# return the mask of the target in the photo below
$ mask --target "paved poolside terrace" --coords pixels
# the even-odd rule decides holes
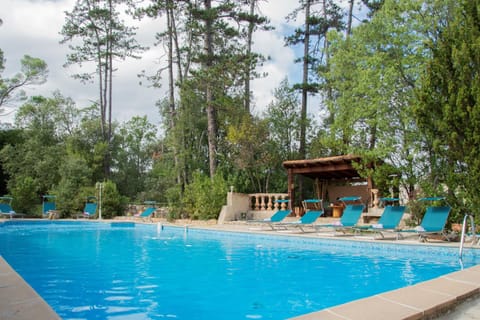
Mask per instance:
[[[293,318],[297,320],[311,320],[315,319],[330,320],[377,320],[426,319],[453,320],[480,319],[480,264],[467,269],[451,273],[432,280],[347,303]],[[40,320],[61,319],[54,311],[11,267],[0,255],[0,320],[7,320],[35,319]],[[154,221],[166,225],[187,226],[191,228],[200,228],[227,231],[276,234],[271,231],[260,230],[260,226],[243,222],[235,222],[219,225],[212,222],[194,223],[190,221],[178,221],[174,224],[163,221]],[[383,241],[399,243],[436,246],[440,245],[458,247],[460,243],[434,242],[420,243],[414,238],[396,241],[392,240],[381,240]],[[304,233],[287,233],[294,236],[309,237],[332,237],[329,235],[308,232]],[[347,237],[351,241],[380,241],[366,238]]]

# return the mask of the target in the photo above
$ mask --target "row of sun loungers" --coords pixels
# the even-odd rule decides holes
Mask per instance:
[[[55,196],[51,195],[44,195],[42,202],[42,217],[44,218],[53,219],[57,218],[57,214]],[[25,215],[21,213],[16,213],[11,206],[13,198],[6,196],[2,196],[4,197],[0,197],[0,215],[4,217],[8,217],[11,219],[15,217],[24,217]],[[95,216],[97,209],[96,197],[88,197],[84,209],[82,213],[76,216],[77,218],[81,217],[86,218],[91,218]]]
[[[282,231],[297,229],[304,233],[309,227],[315,232],[329,232],[333,231],[335,236],[340,233],[343,235],[359,235],[367,233],[373,233],[377,239],[384,239],[387,233],[393,234],[396,239],[400,239],[411,235],[418,236],[420,241],[426,241],[427,237],[432,234],[439,234],[448,240],[447,234],[445,232],[445,226],[451,210],[450,206],[432,206],[428,207],[420,224],[414,228],[410,229],[400,229],[399,226],[406,209],[406,206],[401,206],[387,205],[379,219],[378,223],[369,225],[359,225],[358,223],[364,209],[364,204],[350,204],[346,206],[342,216],[338,221],[330,224],[318,224],[316,220],[324,214],[323,209],[319,210],[308,210],[302,217],[295,221],[289,222],[283,222],[286,217],[291,213],[291,210],[285,209],[279,210],[269,218],[262,220],[254,220],[250,222],[268,225],[271,230]],[[287,203],[289,200],[280,200]]]
[[[44,218],[53,219],[57,217],[57,213],[55,196],[51,195],[44,195],[42,203],[42,217]],[[11,204],[13,198],[6,196],[0,197],[0,217],[10,218],[11,219],[15,217],[24,217],[24,214],[17,213],[12,209]],[[88,219],[96,217],[97,213],[97,204],[96,197],[92,196],[87,198],[83,211],[75,216],[77,218],[83,218]],[[145,201],[146,207],[144,211],[138,213],[133,216],[134,219],[140,219],[144,221],[151,221],[151,218],[156,209],[155,205],[155,201]],[[275,222],[279,222],[285,218],[292,211],[286,211],[284,212],[277,212],[274,216],[278,217],[276,218],[272,217]]]

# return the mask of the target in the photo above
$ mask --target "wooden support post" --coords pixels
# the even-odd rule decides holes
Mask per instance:
[[[288,169],[288,190],[289,202],[290,210],[293,210],[293,207],[295,199],[295,192],[294,175],[292,170],[290,169]]]

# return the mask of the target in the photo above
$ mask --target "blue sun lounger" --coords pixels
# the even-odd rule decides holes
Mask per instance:
[[[301,217],[297,220],[295,221],[276,224],[276,226],[279,226],[282,230],[286,230],[290,227],[293,227],[298,228],[303,232],[305,232],[304,227],[309,226],[313,226],[314,222],[322,215],[323,215],[323,211],[315,210],[309,210]],[[280,229],[275,229],[278,230]]]
[[[145,204],[149,206],[142,212],[135,215],[134,214],[134,218],[138,218],[144,220],[142,221],[151,220],[152,215],[155,213],[156,210],[155,203],[156,205],[155,201],[145,201]]]
[[[97,204],[95,203],[86,203],[83,213],[86,217],[90,218],[94,216],[96,212],[97,206]]]
[[[355,231],[361,231],[359,232],[365,231],[372,232],[376,233],[380,235],[383,240],[384,236],[384,232],[394,232],[398,231],[399,225],[402,218],[405,212],[406,208],[405,206],[393,206],[389,205],[385,207],[383,212],[377,224],[374,224],[366,226],[360,226],[354,227]],[[398,232],[396,237],[398,238]]]
[[[155,208],[153,207],[148,207],[148,208],[144,210],[144,211],[137,215],[135,215],[136,217],[143,218],[147,218],[151,216],[155,210]]]
[[[401,233],[407,233],[414,234],[418,235],[420,241],[427,241],[428,235],[435,234],[440,234],[448,241],[450,240],[445,232],[445,227],[451,210],[451,206],[428,206],[424,216],[420,224],[413,229],[399,230],[400,237],[404,235]],[[433,198],[423,198],[427,200],[431,200]],[[434,200],[441,200],[439,198]]]
[[[88,196],[86,201],[85,206],[81,215],[78,216],[89,219],[94,217],[96,213],[97,209],[97,206],[96,197],[92,196]]]
[[[307,212],[311,210],[323,211],[323,201],[319,199],[306,199],[302,201],[302,205],[306,213]]]
[[[356,203],[361,202],[361,197],[359,196],[345,196],[347,197],[342,197],[337,200],[344,202],[345,203],[349,202]]]
[[[364,209],[364,204],[350,204],[345,207],[342,217],[337,223],[327,224],[318,224],[314,226],[317,231],[322,231],[322,229],[338,231],[344,232],[342,233],[345,234],[345,231],[350,230],[357,226],[358,220],[359,220]]]
[[[11,220],[14,216],[18,215],[13,209],[11,206],[11,202],[13,199],[13,198],[5,196],[4,197],[0,197],[0,214],[3,216],[8,216]]]
[[[41,198],[43,198],[42,207],[42,216],[45,218],[51,218],[52,216],[52,212],[55,212],[56,210],[55,196],[51,195],[45,195]]]
[[[266,224],[273,230],[275,230],[274,225],[280,223],[293,211],[285,207],[285,209],[280,209],[275,212],[270,218],[268,218],[257,220],[248,220],[249,223],[255,223]],[[276,200],[275,202],[279,204],[280,207],[283,204],[288,205],[289,200]]]

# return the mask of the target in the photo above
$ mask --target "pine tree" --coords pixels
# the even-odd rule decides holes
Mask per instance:
[[[431,143],[427,145],[426,153],[432,156],[432,181],[442,182],[447,185],[451,195],[466,201],[470,208],[478,208],[480,204],[478,196],[480,189],[478,182],[480,178],[480,47],[480,0],[462,0],[444,2],[446,13],[443,24],[439,24],[436,31],[438,38],[430,43],[432,58],[428,64],[422,80],[423,85],[419,94],[420,102],[416,109],[417,120],[419,127]]]
[[[120,18],[117,7],[129,0],[78,0],[71,12],[66,12],[66,20],[61,32],[63,36],[62,44],[68,43],[72,52],[68,54],[65,66],[76,64],[81,65],[92,63],[95,67],[94,71],[88,71],[72,76],[84,82],[97,81],[99,92],[98,101],[101,117],[102,134],[107,147],[111,151],[112,131],[113,83],[113,74],[115,70],[114,60],[123,60],[129,57],[138,58],[138,54],[144,50],[134,39],[135,29],[127,26]],[[105,158],[104,171],[107,178],[110,172],[110,152]]]

